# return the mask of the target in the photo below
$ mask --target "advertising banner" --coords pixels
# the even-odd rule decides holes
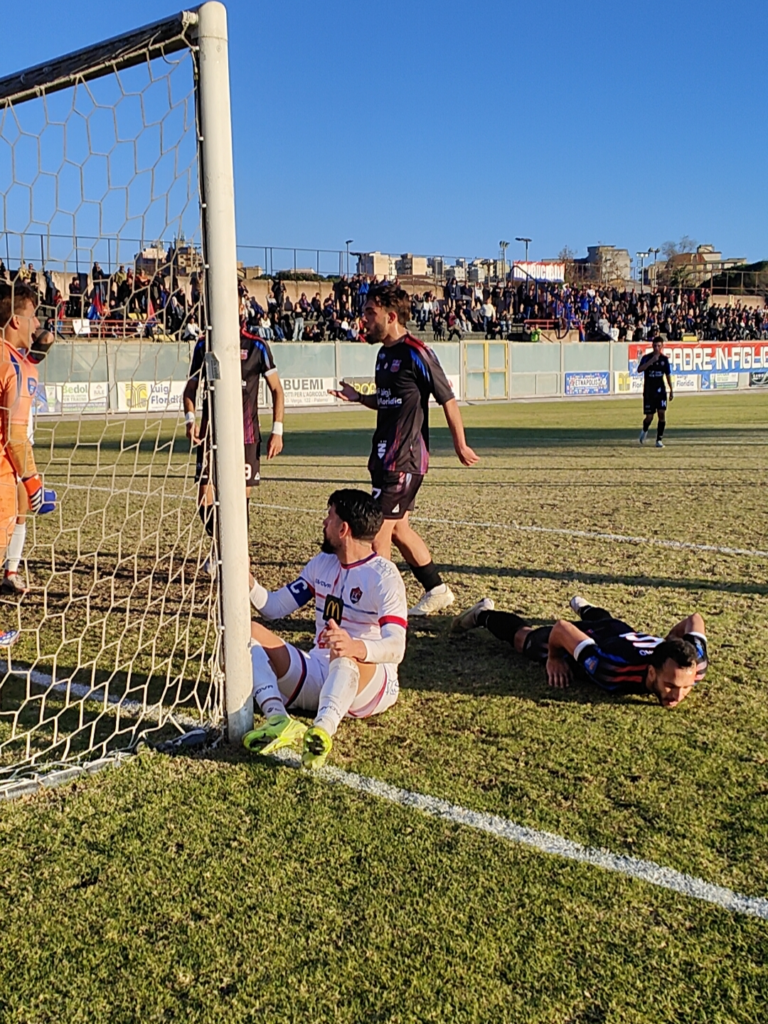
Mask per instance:
[[[638,394],[642,393],[644,380],[642,375],[625,371],[615,371],[614,377],[615,389],[616,393],[621,394],[625,394],[634,393]]]
[[[723,373],[714,373],[706,371],[701,374],[701,388],[703,391],[716,390],[733,390],[739,387],[739,372]]]
[[[768,371],[762,371],[760,372],[751,372],[749,378],[749,387],[768,387]]]
[[[182,396],[185,385],[185,381],[166,381],[162,382],[146,381],[121,381],[116,384],[118,411],[127,412],[166,412],[181,411],[182,405]]]
[[[744,372],[754,370],[768,370],[768,341],[744,342],[706,342],[684,343],[673,342],[665,344],[664,351],[668,358],[673,372],[680,372],[701,374],[707,372]],[[653,349],[649,343],[630,343],[628,347],[628,368],[634,372],[640,357]]]
[[[565,396],[595,395],[610,394],[610,375],[608,371],[596,371],[592,372],[565,372]]]
[[[644,381],[644,375],[625,371],[616,371],[614,377],[616,394],[642,394]],[[673,388],[674,392],[694,392],[699,390],[700,374],[686,374],[672,373]]]
[[[60,407],[58,411],[63,414],[74,413],[102,412],[107,410],[109,398],[109,386],[106,382],[81,382],[77,383],[69,382],[56,386],[57,391],[60,387]]]
[[[375,391],[375,379],[371,376],[346,376],[344,379],[358,390],[363,395],[373,394]],[[461,400],[461,379],[458,373],[454,375],[446,373],[446,377],[453,391],[454,395],[457,400]],[[430,405],[436,405],[434,399],[430,398]],[[331,386],[336,387],[335,381]]]
[[[308,406],[334,405],[338,402],[333,396],[328,394],[328,390],[336,387],[336,380],[331,377],[301,377],[289,376],[285,378],[281,377],[285,398],[286,408]],[[271,398],[269,390],[263,377],[260,382],[259,399],[259,409],[271,410]]]

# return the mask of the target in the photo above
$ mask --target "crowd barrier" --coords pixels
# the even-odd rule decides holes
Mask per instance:
[[[432,345],[458,398],[472,402],[537,397],[572,397],[642,392],[642,378],[633,372],[647,345],[614,343],[541,344],[476,340]],[[179,411],[192,351],[189,343],[155,343],[146,340],[133,342],[58,343],[40,366],[39,415],[106,412],[137,413]],[[272,348],[282,379],[288,407],[318,407],[339,404],[328,392],[343,378],[365,393],[373,388],[375,349],[359,343],[276,343]],[[669,343],[665,349],[672,365],[675,390],[682,392],[734,390],[768,387],[768,342]]]

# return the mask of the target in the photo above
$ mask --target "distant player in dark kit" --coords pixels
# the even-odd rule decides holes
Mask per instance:
[[[644,418],[638,442],[644,444],[654,416],[658,415],[656,441],[656,448],[664,448],[662,440],[666,423],[667,394],[664,384],[665,376],[669,387],[669,402],[673,400],[673,393],[670,364],[667,356],[663,354],[663,340],[658,335],[652,342],[653,350],[640,358],[636,372],[644,374],[643,400]]]
[[[264,376],[271,394],[273,410],[273,425],[267,448],[267,458],[271,459],[282,451],[283,441],[284,393],[270,348],[262,338],[241,328],[240,342],[244,436],[244,480],[246,500],[250,497],[251,487],[260,484],[260,470],[261,438],[259,423],[258,397],[260,376]],[[205,378],[205,339],[201,338],[194,350],[189,377],[183,395],[187,436],[197,448],[195,478],[199,485],[199,513],[208,534],[213,536],[213,518],[214,496],[210,462],[211,446],[209,396]],[[196,425],[195,408],[197,390],[202,380],[203,386],[201,426]]]
[[[374,541],[374,549],[385,558],[390,558],[392,542],[399,549],[426,593],[410,611],[409,616],[423,616],[435,613],[451,605],[456,599],[436,569],[426,544],[409,524],[409,513],[414,509],[416,496],[428,468],[429,456],[428,403],[431,395],[442,406],[457,456],[464,466],[474,465],[479,458],[466,442],[460,411],[451,387],[434,351],[409,333],[406,328],[412,304],[406,291],[394,284],[382,283],[370,287],[364,310],[366,337],[370,344],[380,344],[375,371],[376,393],[362,396],[351,384],[341,381],[341,388],[331,393],[346,401],[361,403],[377,411],[377,420],[368,467],[371,477],[373,494],[380,502],[384,517],[384,525]]]
[[[518,615],[494,610],[493,600],[485,598],[456,618],[452,625],[452,632],[462,632],[479,627],[487,628],[494,636],[511,644],[519,654],[545,666],[549,685],[556,688],[567,688],[574,678],[584,678],[613,694],[654,694],[664,708],[677,707],[704,676],[708,666],[707,644],[703,617],[695,612],[675,625],[664,638],[637,632],[627,623],[613,617],[607,610],[591,606],[583,597],[575,596],[569,604],[580,620],[577,624],[560,619],[552,625],[533,628]]]

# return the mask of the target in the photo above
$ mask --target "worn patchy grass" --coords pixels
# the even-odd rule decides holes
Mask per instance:
[[[171,760],[145,754],[120,770],[0,809],[0,1019],[10,1021],[320,1021],[751,1022],[762,1021],[768,990],[768,922],[745,918],[589,867],[567,863],[346,791],[278,764],[252,762],[234,750]],[[671,408],[665,450],[637,446],[638,401],[521,404],[464,408],[469,439],[483,459],[474,470],[461,469],[434,412],[433,465],[419,502],[420,527],[463,608],[485,595],[539,623],[567,613],[567,600],[578,591],[650,633],[664,630],[695,607],[705,616],[713,664],[706,680],[679,709],[667,713],[646,698],[611,699],[584,685],[553,693],[540,672],[482,631],[451,638],[447,616],[411,628],[398,705],[381,718],[343,724],[332,755],[336,765],[589,844],[655,861],[755,896],[768,893],[768,749],[767,558],[516,530],[513,524],[767,551],[768,395],[679,396]],[[334,486],[364,484],[372,415],[355,412],[288,416],[285,455],[268,466],[251,508],[252,557],[261,581],[271,588],[291,579],[316,549],[324,503]],[[161,494],[153,495],[139,533],[170,509],[169,496],[191,494],[189,458],[161,420],[155,438],[130,447],[138,428],[128,424],[111,450],[97,444],[102,427],[82,427],[74,454],[66,423],[50,427],[48,477],[99,474],[131,481],[157,448],[170,452]],[[206,590],[195,571],[202,551],[193,521],[181,570],[165,569],[168,593],[196,609],[199,650],[206,645]],[[129,580],[131,536],[108,516],[98,522]],[[310,644],[312,623],[302,613],[278,626],[287,640]],[[167,626],[172,611],[139,590],[142,612]],[[45,585],[49,548],[32,551],[32,574]],[[99,661],[84,612],[79,649]],[[54,556],[66,567],[65,510]],[[192,656],[176,670],[196,685]],[[30,615],[40,597],[31,595],[19,614]],[[123,601],[119,582],[103,601]]]

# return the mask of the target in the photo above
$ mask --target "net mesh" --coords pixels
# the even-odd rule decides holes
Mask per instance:
[[[194,469],[180,405],[193,342],[204,319],[201,213],[195,104],[196,51],[184,15],[174,25],[163,24],[0,82],[0,272],[8,282],[33,284],[39,296],[38,315],[58,337],[41,365],[33,418],[36,465],[60,499],[52,514],[26,516],[26,541],[17,578],[31,587],[23,598],[5,588],[0,598],[0,632],[19,630],[18,640],[0,651],[0,790],[21,777],[135,746],[141,737],[166,738],[190,723],[219,723],[223,712],[216,585],[203,568],[210,546],[198,518]]]

